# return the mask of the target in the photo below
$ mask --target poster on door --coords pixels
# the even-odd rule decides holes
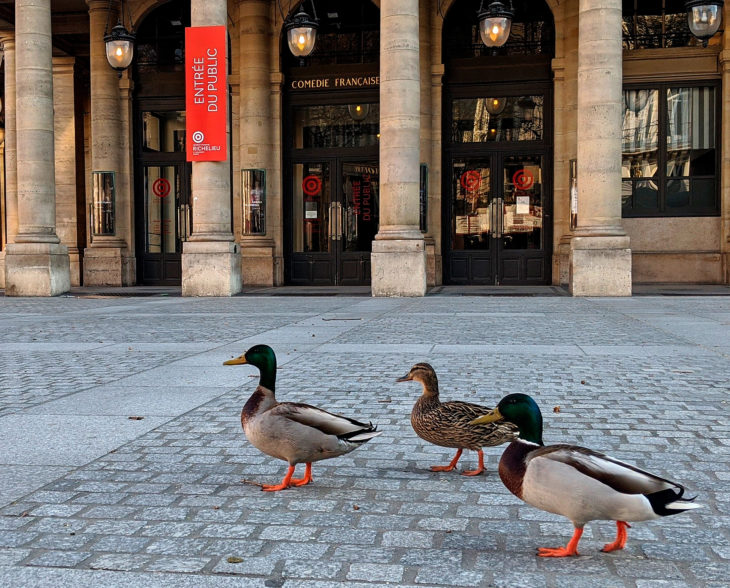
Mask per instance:
[[[227,160],[226,135],[227,111],[227,80],[226,75],[227,35],[225,26],[207,26],[205,27],[186,27],[185,32],[186,118],[186,159],[191,162],[210,161],[223,161]]]

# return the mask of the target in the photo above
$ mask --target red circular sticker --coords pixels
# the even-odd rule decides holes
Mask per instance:
[[[308,196],[315,196],[320,193],[322,186],[322,180],[318,176],[312,175],[308,175],[302,182],[302,189],[304,193]]]
[[[475,191],[480,186],[481,180],[481,176],[479,172],[475,170],[470,170],[465,172],[461,176],[461,185],[465,190],[470,191]]]
[[[158,197],[163,198],[167,196],[170,192],[171,187],[169,181],[165,178],[158,178],[153,182],[152,189],[153,193]]]
[[[514,185],[516,189],[523,190],[527,190],[533,186],[534,181],[534,177],[532,173],[525,169],[521,169],[514,173],[512,180]]]

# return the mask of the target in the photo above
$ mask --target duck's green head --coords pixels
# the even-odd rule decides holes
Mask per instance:
[[[485,415],[474,420],[469,424],[481,424],[502,421],[511,422],[519,428],[519,437],[524,440],[543,445],[542,436],[542,415],[537,403],[528,395],[520,393],[515,393],[504,397],[498,404],[496,408]]]
[[[239,357],[226,361],[222,365],[234,365],[249,364],[258,368],[260,372],[260,380],[259,384],[274,392],[275,380],[277,366],[275,353],[272,348],[267,345],[259,344],[252,347]]]

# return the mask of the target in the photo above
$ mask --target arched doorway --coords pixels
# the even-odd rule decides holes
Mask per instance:
[[[505,46],[495,51],[485,47],[480,40],[476,15],[480,0],[462,0],[452,5],[445,18],[443,32],[443,59],[445,66],[443,105],[442,239],[444,255],[444,282],[448,284],[549,284],[551,280],[552,232],[552,81],[551,60],[554,55],[554,25],[551,10],[543,0],[517,0],[513,2],[515,13],[510,37]]]
[[[189,237],[192,227],[192,203],[190,197],[191,165],[186,162],[185,141],[184,30],[190,23],[190,1],[170,2],[155,9],[142,21],[137,32],[136,53],[133,65],[134,87],[135,216],[138,283],[144,285],[180,285],[182,244]]]
[[[310,56],[302,60],[291,56],[284,33],[281,38],[282,70],[285,76],[284,106],[283,110],[285,283],[300,285],[357,285],[370,283],[370,254],[372,241],[378,229],[379,164],[378,151],[379,101],[379,11],[371,1],[355,0],[345,3],[334,0],[314,0],[320,23],[315,49]]]

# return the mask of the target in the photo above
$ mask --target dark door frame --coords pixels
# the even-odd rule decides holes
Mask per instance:
[[[549,63],[543,58],[521,58],[500,58],[493,68],[485,67],[482,60],[478,67],[471,66],[475,61],[469,60],[470,67],[455,68],[444,86],[442,109],[443,116],[442,133],[442,224],[443,284],[460,283],[452,281],[451,240],[452,206],[452,163],[454,159],[487,157],[491,158],[492,173],[502,171],[496,167],[505,157],[511,155],[539,155],[543,157],[543,236],[545,261],[544,280],[506,281],[510,285],[550,284],[552,279],[553,227],[552,215],[553,211],[553,87]],[[543,114],[543,139],[539,141],[514,141],[467,143],[455,143],[451,141],[452,118],[451,104],[454,99],[494,96],[520,96],[537,94],[544,95]],[[498,284],[506,283],[500,277],[501,270],[498,258],[492,268],[489,283]],[[515,65],[516,72],[505,66],[511,62]]]
[[[140,97],[134,101],[134,172],[134,185],[135,237],[137,265],[137,283],[141,285],[181,285],[181,253],[161,253],[159,261],[161,265],[158,279],[147,277],[145,271],[146,254],[145,249],[146,213],[145,207],[144,168],[152,166],[177,166],[181,168],[181,190],[182,200],[188,199],[186,203],[192,205],[190,201],[191,186],[188,180],[191,174],[191,164],[186,161],[186,152],[163,152],[143,151],[143,112],[152,111],[185,111],[185,97],[153,98]],[[178,222],[176,217],[176,236]]]

